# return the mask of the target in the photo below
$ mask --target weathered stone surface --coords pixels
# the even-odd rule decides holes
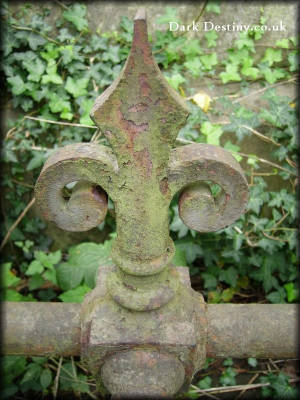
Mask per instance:
[[[117,165],[114,157],[109,148],[95,144],[90,143],[76,143],[57,150],[53,154],[46,162],[41,172],[35,187],[35,194],[37,205],[43,217],[48,220],[53,221],[62,229],[70,231],[81,231],[88,230],[98,225],[105,218],[107,207],[107,197],[101,188],[109,192],[111,184],[116,176]],[[69,201],[64,198],[63,193],[64,186],[72,182],[78,182]]]
[[[175,141],[179,129],[184,124],[188,114],[185,104],[178,94],[170,87],[161,73],[151,53],[151,48],[148,41],[145,15],[136,15],[134,26],[134,36],[131,51],[124,68],[117,80],[97,99],[91,113],[91,117],[108,139],[118,160],[119,170],[119,185],[112,196],[115,206],[118,239],[115,244],[112,255],[119,267],[131,274],[138,275],[155,274],[162,270],[172,257],[173,247],[169,237],[168,222],[168,207],[171,199],[166,180],[167,164],[172,146]]]
[[[230,153],[217,146],[205,144],[194,144],[178,148],[172,150],[169,166],[168,180],[170,190],[174,194],[180,190],[182,191],[179,201],[179,211],[184,223],[191,228],[201,232],[217,231],[231,224],[245,212],[248,199],[248,185],[245,177],[238,163]],[[223,189],[220,196],[215,200],[209,195],[208,188],[200,182],[208,182],[216,183]]]
[[[185,373],[182,363],[177,358],[172,355],[148,349],[143,349],[139,350],[129,350],[120,352],[108,358],[104,364],[101,371],[101,376],[104,384],[108,389],[111,394],[120,398],[137,399],[169,398],[180,389],[184,381]]]
[[[239,166],[230,154],[218,147],[198,144],[172,150],[179,129],[185,122],[188,112],[180,96],[170,88],[154,60],[148,40],[145,12],[141,9],[134,19],[134,34],[131,52],[119,77],[96,101],[91,113],[92,118],[110,142],[112,149],[92,144],[75,144],[56,151],[45,164],[36,186],[36,198],[44,216],[67,230],[88,229],[106,215],[107,194],[114,201],[116,215],[117,237],[112,248],[112,258],[117,265],[110,267],[100,267],[96,288],[86,297],[81,310],[81,353],[88,366],[114,395],[135,396],[153,395],[168,396],[187,389],[193,375],[205,361],[206,333],[207,325],[203,297],[191,289],[188,271],[185,267],[173,267],[171,261],[174,254],[174,245],[169,235],[168,222],[169,205],[174,194],[183,190],[180,199],[180,215],[188,226],[203,231],[220,229],[235,221],[244,210],[248,194],[247,183]],[[208,188],[202,185],[207,181],[219,184],[224,192],[218,202],[208,197]],[[68,202],[63,197],[62,190],[69,182],[78,182]],[[160,372],[167,367],[168,371],[163,377]],[[203,197],[206,203],[203,210]]]
[[[117,267],[100,267],[96,288],[86,296],[81,311],[81,319],[82,345],[81,354],[91,370],[100,370],[105,362],[116,357],[118,353],[129,350],[138,352],[145,349],[155,353],[159,352],[170,354],[174,357],[169,359],[176,371],[179,360],[185,371],[185,378],[180,387],[182,392],[186,390],[194,373],[198,370],[205,361],[206,329],[205,304],[202,296],[191,289],[188,269],[184,267],[174,267],[172,272],[178,276],[178,287],[175,296],[166,304],[157,309],[146,312],[129,310],[117,304],[113,299],[109,290],[109,281]],[[103,369],[107,388],[114,387],[113,373],[108,374],[112,361]],[[125,393],[127,389],[127,373],[122,378],[118,372],[118,388],[121,380]],[[149,375],[154,372],[149,369],[143,370],[143,359],[140,364],[141,373],[146,375],[148,380],[153,380]],[[133,374],[138,367],[135,361],[133,367],[128,366],[129,373]],[[164,384],[162,375],[158,388]],[[129,391],[133,382],[128,382]],[[169,375],[165,375],[169,386]],[[140,387],[140,396],[144,389]],[[174,394],[177,390],[174,385]]]

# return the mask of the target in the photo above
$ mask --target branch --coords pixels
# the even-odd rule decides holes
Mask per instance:
[[[19,30],[30,31],[35,33],[41,36],[48,41],[54,43],[59,46],[62,44],[60,43],[35,29],[29,27],[16,25],[13,24],[11,25],[13,29]]]
[[[260,162],[274,167],[284,171],[290,174],[297,176],[297,173],[287,169],[277,164],[270,161],[266,160],[262,158],[256,157],[258,156],[243,153],[237,152],[230,150],[226,150],[233,154],[239,155],[243,157],[250,158],[254,159]],[[186,144],[195,144],[196,142],[184,139],[178,138],[175,140],[179,143]]]
[[[197,393],[199,393],[199,397],[201,397],[208,394],[209,393],[224,393],[243,390],[256,389],[261,387],[270,386],[270,385],[269,381],[265,383],[249,384],[243,385],[239,385],[223,387],[216,387],[202,390],[197,387],[193,385],[191,385],[194,390],[193,391]],[[298,382],[300,378],[293,378],[295,379],[290,379],[289,382],[290,383]]]
[[[24,118],[38,121],[47,123],[60,125],[67,126],[71,126],[83,128],[98,129],[96,126],[92,126],[88,125],[74,123],[62,122],[50,120],[35,117],[25,116]]]
[[[248,130],[258,137],[267,142],[271,143],[276,146],[281,146],[280,144],[276,142],[272,139],[264,135],[250,127],[246,125],[242,125],[240,126]]]
[[[10,236],[14,230],[18,225],[29,210],[33,205],[35,201],[35,198],[33,198],[27,205],[25,208],[14,223],[9,229],[2,242],[0,246],[0,250],[4,249],[3,248],[7,242]]]
[[[288,83],[296,81],[296,77],[292,77],[292,78],[285,81],[282,81],[265,87],[256,91],[254,91],[249,94],[238,98],[232,102],[234,104],[243,100],[253,95],[261,93],[267,90],[267,89],[282,85]]]

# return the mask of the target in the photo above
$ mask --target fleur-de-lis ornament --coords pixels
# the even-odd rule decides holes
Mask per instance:
[[[109,279],[109,290],[115,301],[125,308],[140,311],[158,308],[170,301],[176,292],[178,280],[171,265],[174,254],[174,244],[169,235],[169,205],[174,195],[179,192],[179,216],[189,228],[202,232],[216,231],[230,225],[244,212],[248,197],[248,186],[240,166],[231,155],[220,147],[204,144],[194,144],[174,148],[178,131],[185,123],[188,113],[184,100],[169,85],[161,73],[152,55],[147,35],[145,12],[140,10],[135,17],[133,42],[130,54],[122,71],[116,80],[96,101],[90,116],[109,141],[111,148],[93,143],[80,143],[67,146],[55,152],[47,161],[37,182],[35,192],[37,202],[43,216],[65,230],[82,231],[96,226],[104,220],[107,208],[107,196],[113,201],[115,209],[117,236],[114,243],[111,256],[118,268]],[[71,182],[78,182],[69,200],[64,197],[64,187]],[[220,185],[221,193],[218,198],[212,198],[209,183]]]

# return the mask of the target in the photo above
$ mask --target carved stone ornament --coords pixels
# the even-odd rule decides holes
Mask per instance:
[[[248,186],[240,166],[231,154],[219,147],[206,144],[195,144],[174,148],[178,132],[185,122],[189,112],[183,99],[170,87],[160,71],[153,57],[148,39],[145,12],[140,9],[134,20],[134,33],[131,51],[124,67],[118,78],[96,101],[90,116],[109,141],[111,148],[93,143],[72,144],[56,151],[47,161],[36,184],[36,200],[43,216],[65,230],[84,231],[96,226],[105,219],[108,195],[115,206],[117,234],[112,251],[113,267],[100,266],[95,289],[87,295],[81,309],[82,337],[82,356],[101,384],[114,395],[126,397],[167,397],[187,389],[194,373],[201,368],[205,360],[206,332],[206,315],[203,296],[191,289],[188,268],[173,266],[174,244],[169,235],[169,206],[174,195],[179,193],[179,216],[189,228],[202,232],[217,231],[233,223],[245,210],[248,197]],[[69,200],[64,195],[64,187],[71,182],[77,182]],[[210,189],[212,183],[219,185],[221,194],[214,199]]]

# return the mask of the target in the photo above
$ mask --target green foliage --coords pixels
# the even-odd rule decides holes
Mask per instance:
[[[112,265],[112,261],[110,257],[110,253],[112,241],[111,240],[103,243],[104,244],[88,243],[82,243],[76,246],[71,247],[69,251],[69,257],[67,261],[58,265],[57,272],[57,276],[59,285],[63,290],[68,291],[77,287],[83,282],[92,289],[95,285],[95,276],[99,265]]]
[[[278,375],[270,373],[266,376],[260,377],[261,383],[268,383],[271,385],[262,387],[261,392],[263,398],[281,399],[296,400],[299,396],[299,389],[290,385],[288,381],[289,377],[280,371]]]
[[[232,386],[236,385],[236,380],[235,378],[237,374],[233,368],[232,369],[233,362],[231,358],[227,358],[223,363],[223,365],[227,367],[222,373],[219,379],[220,384],[223,386]]]
[[[86,6],[81,4],[76,3],[63,12],[63,15],[64,19],[65,19],[73,24],[79,32],[80,32],[88,28],[88,22],[86,19]]]

